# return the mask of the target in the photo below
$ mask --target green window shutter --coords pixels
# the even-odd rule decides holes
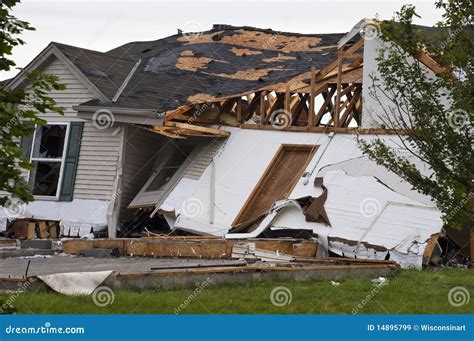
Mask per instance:
[[[70,130],[64,167],[61,187],[59,199],[61,201],[72,201],[76,174],[77,165],[79,156],[80,147],[83,128],[83,122],[70,122]]]
[[[23,153],[26,160],[29,161],[30,161],[31,150],[32,146],[33,139],[33,135],[29,135],[21,138],[21,148],[23,149]]]

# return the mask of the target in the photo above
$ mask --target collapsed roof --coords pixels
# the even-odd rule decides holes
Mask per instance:
[[[313,65],[319,70],[337,58],[337,43],[346,33],[326,34],[305,34],[278,32],[268,29],[260,29],[246,26],[214,25],[211,30],[193,33],[182,33],[154,41],[129,43],[104,53],[66,45],[53,43],[109,98],[110,102],[91,101],[88,105],[103,105],[115,107],[153,109],[159,112],[166,112],[196,101],[233,95],[281,82],[285,82],[304,72],[308,72]],[[126,80],[126,85],[116,101],[112,102],[118,91]]]

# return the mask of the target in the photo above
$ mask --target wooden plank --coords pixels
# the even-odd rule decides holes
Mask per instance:
[[[361,97],[362,89],[362,87],[358,87],[360,88],[357,88],[353,96],[345,110],[340,120],[341,125],[345,125],[346,120],[348,120],[347,124],[349,124],[350,120],[352,116],[354,107]]]
[[[237,99],[237,105],[236,109],[237,121],[238,123],[242,123],[243,122],[242,115],[242,98],[239,96]]]
[[[158,131],[154,130],[155,133],[171,138],[176,139],[186,139],[186,137],[184,136],[173,133],[171,133],[164,131]]]
[[[266,91],[263,91],[260,97],[259,112],[260,110],[260,121],[263,125],[263,122],[265,122],[266,116],[266,103],[265,99]]]
[[[193,105],[187,105],[180,107],[173,111],[169,113],[165,114],[164,122],[165,121],[169,121],[178,116],[190,110],[195,106]]]
[[[433,234],[429,240],[428,241],[424,251],[422,260],[422,264],[426,266],[429,265],[430,260],[434,249],[436,247],[439,236],[439,234]]]
[[[250,118],[251,116],[255,111],[259,103],[260,97],[260,93],[255,93],[247,108],[245,111],[245,115],[244,116],[246,120]],[[247,97],[250,98],[250,96]]]
[[[315,124],[318,124],[324,114],[327,110],[326,108],[328,107],[332,100],[332,98],[336,90],[336,88],[332,88],[329,92],[325,93],[324,91],[323,93],[323,97],[325,97],[325,99],[321,107],[316,115],[315,120]]]
[[[348,128],[342,127],[338,128],[330,127],[311,127],[311,128],[303,126],[291,126],[284,128],[278,129],[282,131],[304,132],[327,133],[332,132],[346,134],[376,135],[388,135],[399,134],[403,135],[406,134],[406,131],[402,129],[394,129],[372,128]],[[241,129],[267,130],[275,130],[274,126],[268,125],[245,124],[241,125]]]
[[[240,240],[227,240],[211,238],[189,238],[185,239],[171,238],[160,238],[162,239],[134,240],[127,239],[123,241],[126,255],[162,257],[177,257],[200,258],[218,259],[231,258],[233,245],[244,242]],[[282,253],[297,257],[315,257],[317,249],[317,242],[292,239],[288,240],[272,239],[265,239],[263,238],[250,240],[259,249],[274,252]],[[97,241],[94,241],[93,247],[100,247],[96,245]]]
[[[353,53],[354,53],[364,46],[364,39],[361,39],[358,41],[345,51],[343,51],[345,57],[351,57]]]
[[[192,131],[194,131],[206,133],[215,135],[219,135],[227,137],[230,136],[230,132],[228,131],[215,129],[213,128],[206,127],[194,125],[178,122],[166,122],[167,126],[185,129]]]
[[[271,117],[273,112],[274,112],[283,104],[284,98],[282,95],[278,94],[276,95],[276,99],[273,104],[269,109],[267,112],[267,114],[265,120],[262,124],[264,124],[268,123],[268,122]]]
[[[335,127],[339,127],[340,104],[341,98],[341,93],[342,69],[343,61],[344,57],[341,50],[338,50],[338,54],[337,73],[337,89],[335,105],[335,109],[333,113],[333,117],[334,125]]]
[[[27,232],[27,239],[36,239],[36,230],[35,232],[36,227],[36,223],[34,222],[30,222],[28,223]]]
[[[425,52],[420,52],[420,53],[417,57],[418,60],[436,74],[450,73],[449,72],[446,68],[445,68],[441,66]]]
[[[42,239],[47,239],[49,236],[48,228],[46,222],[47,221],[40,221],[39,223],[38,221],[39,231],[39,237]]]
[[[315,66],[311,66],[311,72],[310,91],[309,104],[308,125],[310,127],[314,127],[315,125],[315,108],[314,108],[316,93],[315,85],[316,81],[316,70]]]
[[[290,85],[288,82],[286,86],[285,95],[284,110],[288,113],[290,113],[290,99],[291,95],[290,90]]]
[[[293,121],[296,122],[299,118],[302,112],[307,110],[306,101],[308,100],[309,96],[308,94],[300,94],[295,98],[296,100],[296,105],[293,105],[291,110],[294,114],[294,116]]]
[[[58,223],[55,221],[50,221],[48,222],[49,238],[52,239],[57,239],[58,237],[58,231],[59,231],[58,227]]]

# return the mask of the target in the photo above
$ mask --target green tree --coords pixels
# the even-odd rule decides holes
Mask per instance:
[[[360,147],[372,159],[400,176],[412,185],[413,189],[432,197],[438,208],[442,211],[444,222],[457,229],[473,223],[473,173],[474,167],[472,130],[474,101],[473,85],[473,4],[471,0],[436,1],[435,6],[443,12],[442,20],[433,28],[427,29],[413,24],[414,17],[419,17],[413,5],[404,5],[392,20],[380,23],[380,38],[383,43],[377,54],[378,74],[372,76],[370,95],[379,103],[380,112],[376,114],[387,128],[398,129],[401,148],[409,152],[410,158],[377,138],[369,142],[359,139]],[[422,52],[434,60],[440,68],[435,78],[418,59]],[[431,173],[425,176],[415,165],[412,158],[417,158],[430,166]]]
[[[52,90],[63,90],[64,86],[59,84],[57,76],[43,74],[37,70],[26,74],[29,86],[11,89],[7,86],[7,82],[0,82],[0,190],[8,192],[15,198],[25,202],[34,200],[27,182],[21,174],[21,168],[28,170],[31,169],[31,165],[24,155],[19,140],[34,133],[35,125],[42,125],[46,123],[40,116],[41,112],[52,111],[63,115],[62,109],[56,106],[55,101],[47,95]],[[14,47],[26,43],[19,37],[24,30],[35,30],[27,22],[17,19],[12,13],[12,8],[20,2],[19,0],[2,0],[0,7],[0,71],[8,71],[15,67],[15,63],[10,57]],[[9,198],[5,196],[0,199],[0,204],[4,205]]]

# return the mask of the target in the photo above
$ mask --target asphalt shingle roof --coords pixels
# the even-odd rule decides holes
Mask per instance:
[[[111,100],[137,62],[141,60],[139,66],[130,79],[121,95],[115,103],[100,103],[96,101],[88,103],[95,105],[111,105],[119,107],[151,109],[163,112],[191,103],[194,98],[204,95],[215,97],[229,96],[280,82],[284,82],[302,73],[309,71],[312,65],[321,68],[336,58],[337,43],[346,33],[326,34],[307,34],[287,33],[249,27],[237,27],[226,25],[214,25],[210,31],[179,34],[154,41],[128,43],[107,52],[99,52],[57,43],[53,43]]]

